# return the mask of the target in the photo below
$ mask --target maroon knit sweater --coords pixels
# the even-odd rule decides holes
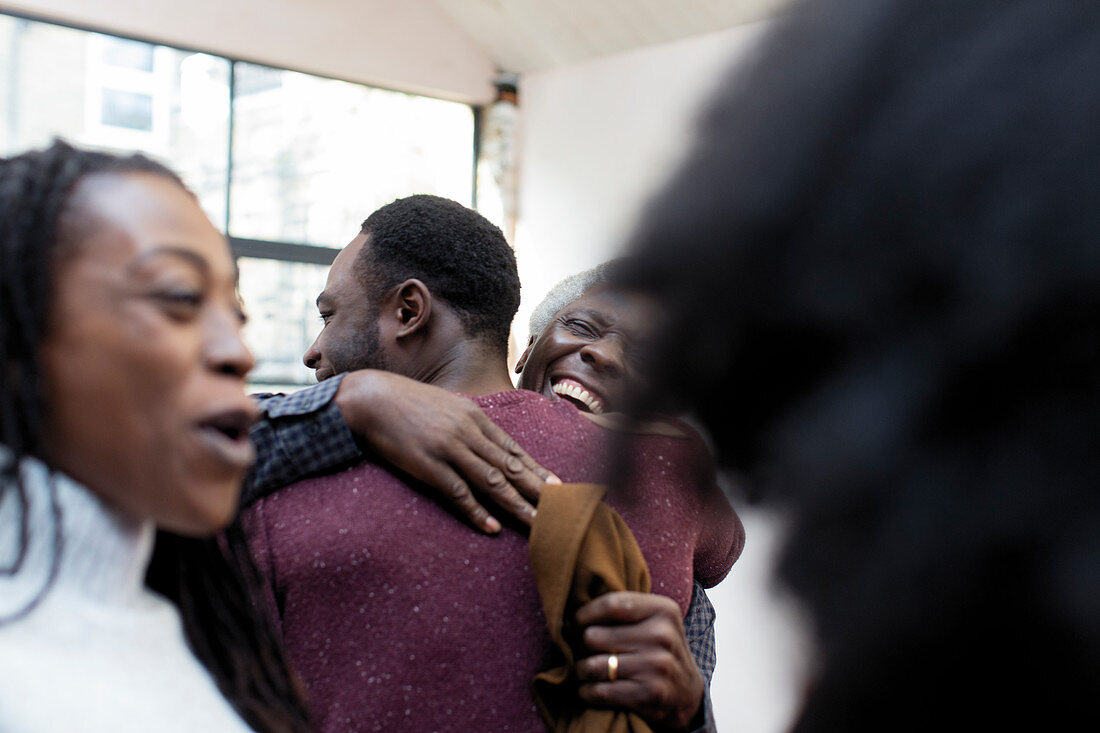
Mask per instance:
[[[423,490],[368,460],[340,473],[301,481],[255,503],[242,517],[254,557],[271,584],[270,600],[293,662],[308,687],[312,709],[321,731],[543,731],[530,691],[532,675],[556,662],[528,559],[525,533],[507,525],[499,536],[485,536],[462,523]],[[628,495],[609,497],[637,538],[653,577],[653,592],[674,598],[685,612],[690,602],[693,576],[709,587],[723,578],[742,549],[743,526],[716,486],[705,447],[694,432],[690,438],[643,436],[635,448],[634,477]],[[610,432],[592,423],[566,401],[550,401],[532,392],[516,390],[475,399],[478,405],[538,461],[566,482],[599,482],[607,479]]]

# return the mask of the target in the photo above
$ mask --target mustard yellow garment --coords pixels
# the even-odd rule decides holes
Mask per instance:
[[[550,634],[565,656],[567,664],[538,674],[533,681],[534,696],[541,715],[553,733],[651,733],[650,727],[637,715],[625,711],[590,708],[579,697],[573,667],[581,640],[573,619],[578,608],[603,593],[623,590],[650,592],[650,574],[636,541],[619,514],[601,501],[606,487],[590,484],[565,484],[543,486],[530,538],[529,553]]]

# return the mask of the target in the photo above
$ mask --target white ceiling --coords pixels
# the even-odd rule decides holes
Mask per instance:
[[[656,44],[674,41],[762,19],[776,14],[787,0],[430,0],[485,51],[501,69],[521,73],[538,71]]]

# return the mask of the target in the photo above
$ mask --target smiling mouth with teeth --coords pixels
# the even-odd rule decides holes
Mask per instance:
[[[551,389],[555,394],[568,399],[580,409],[598,415],[603,413],[604,409],[602,402],[576,381],[568,378],[563,378],[553,383]]]

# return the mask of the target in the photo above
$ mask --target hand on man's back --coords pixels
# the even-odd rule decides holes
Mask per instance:
[[[510,436],[489,420],[472,401],[440,388],[388,372],[364,370],[347,373],[334,399],[355,438],[384,460],[415,479],[436,489],[479,529],[490,534],[499,531],[500,524],[478,499],[488,497],[493,503],[529,526],[533,520],[540,488],[545,482],[560,482],[554,475],[536,463]]]

